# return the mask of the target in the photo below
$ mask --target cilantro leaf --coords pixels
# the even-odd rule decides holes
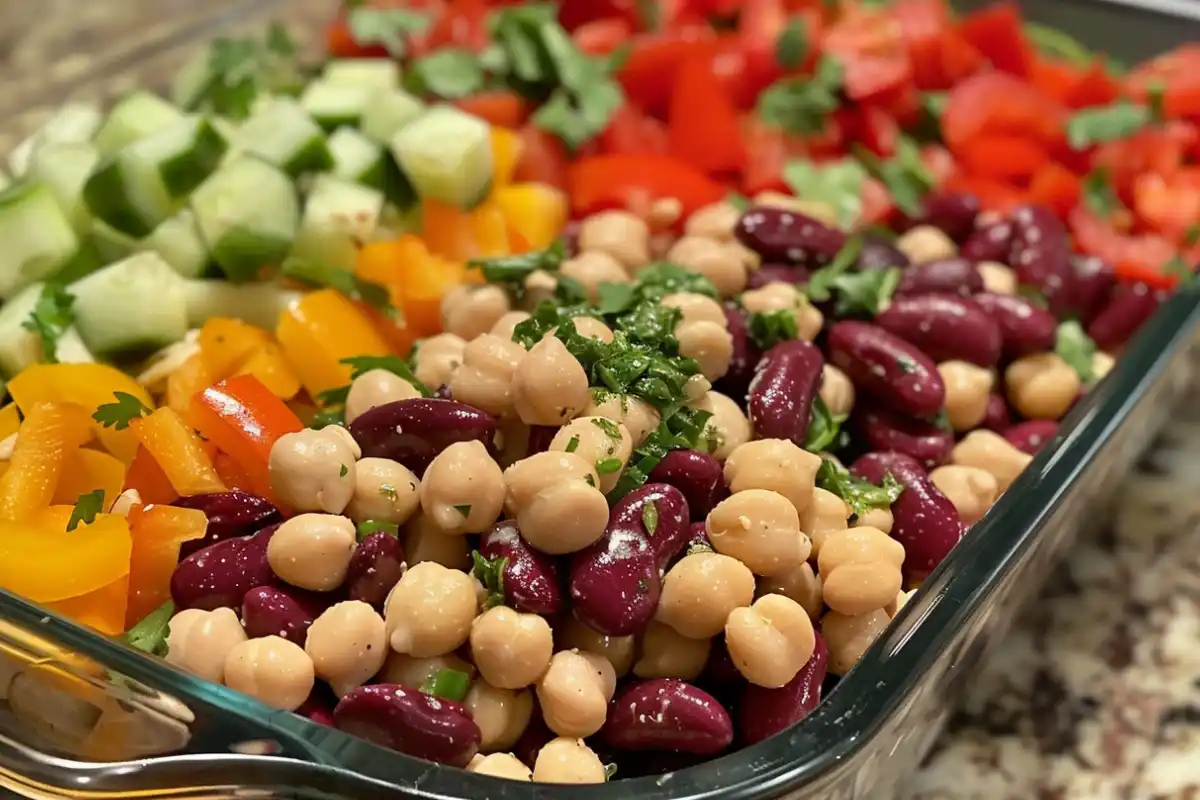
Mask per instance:
[[[710,413],[685,406],[663,413],[663,418],[658,427],[642,444],[635,448],[623,472],[608,496],[611,504],[630,492],[643,485],[654,468],[669,451],[676,449],[705,449]]]
[[[379,45],[385,48],[392,57],[401,58],[407,54],[407,37],[412,34],[427,32],[433,21],[427,13],[406,8],[376,8],[369,6],[361,6],[352,9],[348,15],[347,24],[355,43],[361,46]]]
[[[903,271],[901,268],[894,267],[880,270],[867,270],[859,272],[846,272],[835,277],[831,284],[838,294],[834,313],[843,316],[865,314],[873,317],[881,312],[890,301],[901,280]]]
[[[88,493],[80,495],[76,502],[66,527],[67,532],[75,531],[81,524],[92,524],[97,514],[101,513],[103,507],[104,493],[101,488]]]
[[[331,288],[346,296],[350,300],[362,302],[393,318],[401,317],[400,313],[391,303],[388,289],[381,285],[361,278],[349,270],[324,266],[296,259],[286,259],[282,265],[281,275],[314,286]]]
[[[381,532],[393,537],[398,537],[399,527],[397,523],[375,520],[365,520],[357,525],[356,534],[356,539],[360,542],[372,534]]]
[[[348,365],[352,368],[351,381],[372,370],[381,369],[396,375],[411,384],[425,397],[432,397],[433,393],[426,385],[417,378],[407,361],[393,354],[382,356],[367,355],[348,357],[339,362]]]
[[[1124,209],[1124,205],[1115,193],[1108,171],[1102,167],[1097,167],[1084,178],[1082,186],[1084,203],[1093,213],[1106,218]]]
[[[1125,138],[1148,125],[1152,119],[1151,110],[1146,106],[1135,104],[1125,100],[1120,100],[1109,105],[1095,108],[1089,108],[1078,111],[1068,120],[1066,128],[1068,142],[1073,150],[1079,151],[1087,149],[1093,145]]]
[[[637,299],[636,288],[630,284],[623,284],[601,283],[598,288],[598,300],[596,307],[600,314],[607,316],[619,314],[630,309]]]
[[[566,247],[563,239],[558,239],[546,249],[517,255],[480,259],[472,259],[467,262],[468,269],[479,269],[486,282],[503,286],[518,300],[523,299],[525,292],[525,281],[533,273],[539,271],[556,272],[566,256]]]
[[[573,152],[594,138],[606,129],[612,116],[625,102],[625,97],[620,85],[613,81],[597,79],[590,90],[580,95],[561,88],[556,90],[550,97],[534,114],[531,119],[536,126],[555,135]]]
[[[187,95],[175,94],[172,98],[187,111],[209,111],[238,120],[248,117],[254,102],[262,94],[295,94],[302,88],[305,78],[296,57],[296,46],[284,28],[277,24],[270,27],[263,42],[252,38],[215,38],[201,56],[208,79],[198,91],[189,86]]]
[[[75,298],[60,285],[55,283],[47,283],[43,286],[36,303],[28,318],[21,323],[23,328],[36,334],[40,339],[43,358],[48,363],[57,363],[57,343],[74,322],[73,305]]]
[[[507,557],[500,557],[493,559],[489,559],[483,556],[477,549],[471,553],[473,563],[472,574],[483,586],[487,594],[483,606],[484,610],[506,604],[504,584],[505,571],[508,563]]]
[[[640,269],[634,285],[641,300],[660,300],[664,295],[683,292],[698,293],[715,299],[719,296],[715,286],[710,279],[698,273],[663,260],[648,265]]]
[[[345,411],[344,406],[336,405],[318,411],[313,415],[307,427],[318,430],[333,425],[345,425]]]
[[[135,420],[145,415],[149,415],[152,411],[135,396],[118,390],[113,394],[117,402],[101,404],[91,417],[105,428],[112,428],[116,430],[124,430]]]
[[[889,159],[881,159],[861,146],[855,145],[855,153],[870,175],[881,181],[887,188],[895,206],[910,217],[917,218],[922,214],[922,201],[934,186],[933,176],[922,160],[919,146],[910,137],[902,136],[897,139],[895,155]]]
[[[816,485],[839,496],[846,502],[854,516],[859,517],[874,508],[889,508],[905,489],[890,473],[885,475],[881,485],[877,486],[867,481],[857,478],[831,461],[825,460],[818,469],[816,476]]]
[[[452,100],[469,96],[484,88],[486,81],[485,71],[478,58],[468,50],[457,48],[448,48],[435,51],[412,62],[405,73],[404,80],[407,88],[417,94],[429,94],[440,98]]]
[[[798,328],[795,315],[791,309],[781,309],[776,311],[766,312],[756,312],[750,316],[747,323],[749,335],[759,349],[764,352],[781,342],[795,339],[798,335]]]
[[[847,415],[833,415],[822,398],[818,394],[814,399],[812,406],[812,416],[804,443],[804,449],[813,452],[820,452],[837,449],[834,445],[841,439],[841,425],[847,420]]]
[[[1097,349],[1095,342],[1088,336],[1078,321],[1069,320],[1058,325],[1054,352],[1075,370],[1083,384],[1090,385],[1096,378],[1093,366],[1093,359]]]
[[[863,237],[858,233],[847,238],[845,243],[828,265],[819,269],[811,275],[808,284],[804,286],[804,290],[809,299],[818,302],[828,301],[833,295],[833,290],[837,288],[838,281],[856,262],[863,246]]]
[[[840,64],[832,58],[822,57],[818,62],[813,77],[790,77],[777,81],[758,96],[757,114],[764,122],[791,133],[802,134],[818,133],[824,129],[828,117],[840,107],[839,93],[841,88],[843,73]]]
[[[786,69],[795,69],[800,67],[808,53],[810,45],[804,18],[797,16],[792,16],[776,41],[775,50],[776,59],[780,65]]]
[[[170,599],[148,614],[122,635],[122,639],[129,647],[160,657],[165,657],[168,653],[167,642],[170,632],[169,624],[175,612],[175,605]]]
[[[822,202],[835,210],[840,227],[848,228],[858,221],[862,212],[862,189],[868,173],[859,162],[851,158],[840,160],[817,165],[809,161],[794,160],[785,164],[782,177],[794,195],[810,200]]]

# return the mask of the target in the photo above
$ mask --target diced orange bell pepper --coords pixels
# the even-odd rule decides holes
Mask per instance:
[[[407,317],[402,312],[392,315],[383,312],[364,303],[358,303],[359,310],[369,318],[376,330],[384,339],[393,352],[403,355],[407,355],[418,337],[409,325]]]
[[[393,301],[402,307],[406,324],[414,339],[435,334],[441,331],[440,308],[442,296],[463,281],[464,265],[442,260],[432,255],[422,239],[411,235],[406,235],[394,240],[368,243],[360,251],[355,271],[359,276],[388,286],[392,293]]]
[[[96,363],[75,364],[41,364],[30,366],[9,381],[7,388],[21,410],[26,413],[38,402],[62,402],[82,407],[88,416],[92,415],[100,405],[114,402],[114,392],[122,392],[132,395],[152,410],[156,406],[147,391],[131,377],[113,367]],[[131,429],[104,428],[97,422],[92,425],[105,449],[125,463],[131,462],[137,450],[137,440]]]
[[[104,587],[80,596],[44,604],[49,610],[82,624],[89,626],[106,635],[119,635],[125,631],[130,578],[128,573]]]
[[[80,597],[108,586],[128,575],[132,545],[127,519],[119,515],[97,514],[90,524],[81,524],[73,531],[65,530],[74,510],[69,506],[52,506],[42,510],[29,520],[22,522],[0,521],[0,587],[36,602],[45,603]]]
[[[305,389],[314,397],[324,391],[346,385],[350,382],[351,368],[342,359],[363,355],[387,355],[390,351],[387,344],[363,314],[343,295],[333,290],[325,289],[309,293],[281,314],[276,330],[277,339]],[[218,442],[222,449],[229,450]]]
[[[132,550],[128,591],[128,607],[123,620],[127,626],[132,626],[170,598],[170,579],[179,559],[180,546],[184,542],[203,538],[207,527],[207,517],[199,510],[157,505],[152,507],[145,507],[131,519]]]
[[[175,490],[182,496],[187,496],[224,491],[225,487],[216,472],[201,440],[179,414],[168,407],[133,422],[132,426],[140,442],[164,471]]]
[[[98,450],[81,448],[67,458],[53,495],[52,504],[72,505],[82,495],[100,489],[104,494],[102,508],[107,510],[115,500],[124,485],[126,468],[122,462],[113,456]]]
[[[144,504],[166,504],[174,501],[179,495],[172,485],[163,469],[145,447],[139,445],[137,452],[126,474],[124,488],[136,491]]]
[[[91,423],[83,409],[63,403],[37,403],[30,409],[20,429],[9,468],[0,479],[0,519],[26,521],[50,505],[65,464],[68,460],[92,435]]]
[[[241,366],[235,374],[254,375],[277,396],[284,400],[289,400],[300,392],[301,387],[299,379],[277,343],[269,341],[260,346]]]
[[[468,212],[448,204],[430,200],[424,201],[422,205],[422,237],[433,254],[458,261],[507,255],[509,251],[507,229],[503,212],[495,202],[489,199]]]
[[[546,184],[534,183],[520,183],[497,188],[494,193],[495,201],[502,211],[510,230],[517,232],[531,249],[538,250],[545,249],[559,236],[567,220],[567,198],[562,192]]]
[[[168,376],[166,386],[166,405],[178,413],[185,414],[191,402],[192,397],[218,380],[218,376],[209,370],[202,355],[198,353],[188,359]]]
[[[511,181],[522,152],[522,143],[520,135],[515,131],[510,129],[493,125],[490,130],[490,137],[493,167],[493,186],[499,187],[508,185]]]
[[[20,414],[15,403],[11,403],[0,408],[0,440],[5,439],[17,432],[20,426]]]
[[[214,468],[224,484],[231,489],[239,489],[250,492],[254,492],[254,485],[250,475],[231,455],[219,451],[213,460]]]
[[[217,317],[209,320],[201,327],[198,340],[201,355],[208,370],[218,380],[230,376],[270,340],[268,332],[237,319]]]

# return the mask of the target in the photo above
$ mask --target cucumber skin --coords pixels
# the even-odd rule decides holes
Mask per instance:
[[[195,131],[192,149],[162,163],[160,167],[160,175],[169,195],[174,199],[186,197],[216,169],[228,149],[228,143],[208,119],[200,118]]]
[[[419,203],[420,199],[413,184],[393,156],[385,151],[381,164],[378,186],[362,181],[366,185],[380,189],[387,201],[401,210],[408,210],[414,207]]]
[[[241,227],[234,227],[227,230],[218,241],[208,243],[212,259],[217,263],[228,280],[237,283],[251,281],[258,277],[264,267],[280,263],[291,248],[292,240],[253,232]]]
[[[323,138],[314,138],[290,159],[285,163],[280,165],[280,168],[294,178],[308,172],[323,172],[332,169],[334,165],[333,159]]]
[[[149,234],[155,225],[145,219],[128,201],[123,167],[117,155],[104,158],[84,185],[83,198],[91,214],[119,232],[139,239]]]
[[[74,284],[70,293],[75,297],[76,326],[85,344],[97,355],[137,351],[164,346],[181,338],[187,332],[187,316],[183,281],[160,256],[152,253],[140,253],[101,270]]]

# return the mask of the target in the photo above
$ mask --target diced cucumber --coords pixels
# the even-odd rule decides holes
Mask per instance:
[[[99,110],[92,104],[80,102],[69,102],[61,107],[34,133],[19,144],[10,155],[10,166],[14,175],[20,177],[25,175],[37,150],[42,146],[49,143],[81,143],[90,141],[100,123],[102,116]]]
[[[211,318],[219,316],[233,317],[272,331],[277,324],[279,315],[303,296],[302,292],[282,288],[276,285],[267,283],[232,284],[223,280],[189,280],[184,282],[189,324],[196,328]]]
[[[359,245],[370,238],[378,223],[385,200],[381,192],[366,186],[329,175],[317,175],[307,200],[301,225],[292,252],[293,256],[306,262],[349,270],[353,270]]]
[[[390,145],[394,157],[420,196],[456,205],[464,209],[471,209],[483,201],[491,190],[493,169],[489,126],[483,121],[450,106],[437,106],[403,128],[392,137]]]
[[[238,142],[245,152],[257,155],[293,176],[310,171],[326,170],[332,166],[332,159],[327,147],[323,130],[295,99],[288,97],[275,97],[261,104],[240,128]]]
[[[426,106],[418,98],[402,90],[397,89],[391,91],[377,92],[372,96],[361,118],[361,131],[369,138],[382,144],[387,144],[395,134],[407,125],[423,115]]]
[[[57,203],[51,190],[43,183],[30,181],[14,185],[0,192],[0,272],[0,298],[7,298],[23,287],[53,275],[75,252],[79,245],[78,239]]]
[[[90,225],[91,240],[103,264],[108,264],[125,258],[139,250],[141,240],[118,231],[99,219],[93,218]]]
[[[37,306],[43,290],[43,284],[37,283],[25,288],[0,309],[0,376],[11,378],[26,367],[44,360],[42,341],[36,333],[24,327]],[[55,357],[60,363],[84,363],[95,361],[74,327],[69,327],[56,342]]]
[[[20,142],[10,153],[8,159],[8,166],[14,176],[21,179],[28,171],[35,150],[38,144],[37,134],[35,133]]]
[[[95,167],[99,157],[93,145],[81,142],[45,142],[36,149],[30,167],[30,177],[46,184],[53,194],[61,209],[78,235],[85,235],[89,232],[91,218],[83,198],[83,187]]]
[[[371,238],[372,241],[384,241],[397,238],[406,234],[420,234],[422,220],[420,206],[414,206],[403,211],[388,202],[385,206],[380,218],[380,222]]]
[[[326,63],[323,72],[322,80],[330,84],[361,86],[371,89],[390,90],[397,89],[400,85],[400,69],[396,62],[384,59],[335,59]]]
[[[286,256],[298,229],[300,213],[296,190],[288,176],[276,167],[256,157],[247,155],[230,162],[219,169],[193,193],[190,202],[202,238],[210,254],[229,279],[240,281],[253,279],[264,266],[278,263]]]
[[[385,154],[381,146],[369,139],[353,128],[343,127],[333,132],[329,137],[327,143],[333,160],[332,175],[377,188],[382,186],[383,180],[384,160],[391,154]]]
[[[193,212],[189,209],[183,209],[174,216],[164,221],[142,243],[141,249],[148,249],[158,253],[177,273],[186,278],[196,278],[208,274],[214,267],[199,231]]]
[[[352,84],[336,84],[321,79],[309,83],[299,98],[302,106],[326,131],[333,131],[343,126],[358,126],[375,92],[371,87]]]
[[[179,121],[183,115],[176,107],[148,91],[137,91],[128,95],[116,104],[95,134],[93,142],[102,157],[114,154],[137,140],[150,135]]]
[[[119,258],[104,258],[101,254],[94,235],[81,238],[80,245],[75,254],[71,256],[53,276],[51,280],[65,286],[69,285]],[[99,223],[94,219],[92,223]]]
[[[158,253],[142,252],[106,267],[73,284],[69,290],[75,298],[74,309],[77,329],[88,347],[97,355],[146,350],[161,347],[177,340],[186,334],[188,327],[184,282]]]
[[[169,96],[172,103],[185,110],[192,111],[198,107],[217,76],[212,68],[213,56],[211,47],[204,47],[195,53],[176,74],[171,82]]]

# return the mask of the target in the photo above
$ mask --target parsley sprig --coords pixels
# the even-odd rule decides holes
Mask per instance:
[[[23,328],[36,334],[40,338],[43,360],[48,363],[58,363],[57,352],[58,342],[74,322],[73,306],[75,298],[60,285],[52,282],[43,286],[37,301],[28,318],[21,323]]]
[[[66,531],[73,532],[81,525],[91,524],[103,509],[104,492],[101,488],[91,492],[80,495],[75,504],[66,526]]]
[[[505,256],[483,259],[472,259],[467,262],[467,268],[480,270],[485,280],[489,283],[502,286],[518,301],[525,297],[525,281],[536,271],[557,272],[566,255],[565,242],[559,238],[546,249],[517,255]]]
[[[816,485],[839,496],[847,503],[854,517],[860,517],[874,508],[889,508],[899,497],[905,488],[889,473],[884,476],[882,483],[878,486],[854,476],[831,460],[825,460],[818,469],[816,476]]]
[[[269,27],[264,39],[223,37],[214,39],[202,56],[207,80],[197,92],[189,85],[180,88],[193,93],[186,96],[175,95],[175,100],[188,111],[208,111],[235,119],[243,119],[249,116],[254,102],[262,94],[296,94],[304,86],[304,75],[297,59],[297,47],[284,27],[274,23]]]
[[[114,391],[115,402],[100,405],[91,417],[105,428],[112,428],[116,430],[124,430],[135,420],[153,412],[139,398],[126,392]]]
[[[778,81],[764,91],[758,98],[757,113],[763,121],[790,133],[801,134],[818,133],[825,128],[827,118],[840,107],[840,92],[843,81],[843,69],[837,61],[828,57],[822,57],[818,62],[813,76],[787,77]],[[777,57],[780,51],[784,44],[777,44]],[[784,55],[791,54],[789,49]]]
[[[482,609],[486,610],[496,606],[505,605],[506,601],[504,582],[504,576],[508,561],[507,557],[500,557],[489,560],[478,551],[476,550],[471,553],[473,563],[472,574],[484,588],[486,593],[486,597]]]
[[[167,640],[170,634],[170,621],[175,611],[175,605],[170,599],[148,614],[122,635],[122,640],[132,648],[160,657],[165,657],[168,653]]]
[[[640,445],[633,452],[624,471],[609,494],[610,502],[614,502],[645,483],[652,471],[667,453],[676,449],[711,449],[711,432],[708,426],[711,414],[705,411],[684,406],[675,408],[668,414],[664,414],[664,418],[657,429]]]

